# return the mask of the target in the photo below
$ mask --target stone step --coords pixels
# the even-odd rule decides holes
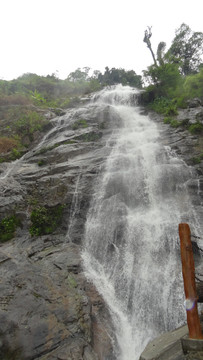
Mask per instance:
[[[181,338],[182,338],[188,333],[188,329],[187,325],[185,325],[175,330],[161,335],[148,344],[143,352],[140,357],[140,360],[184,360],[185,358],[182,349]]]

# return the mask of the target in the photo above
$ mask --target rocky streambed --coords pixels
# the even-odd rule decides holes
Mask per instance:
[[[5,360],[28,360],[32,359],[55,360],[80,360],[113,359],[108,309],[92,284],[88,283],[84,276],[80,255],[86,218],[92,194],[93,185],[97,178],[111,149],[110,135],[119,127],[119,118],[110,116],[109,106],[106,106],[105,111],[101,110],[92,103],[91,106],[81,105],[61,116],[50,120],[51,128],[37,144],[20,159],[12,163],[2,163],[0,169],[0,219],[16,219],[12,238],[8,241],[2,242],[0,246],[0,359]],[[194,164],[194,160],[202,150],[202,136],[192,135],[186,130],[172,128],[168,125],[163,124],[161,117],[154,114],[149,114],[159,125],[163,143],[169,146],[190,165],[194,168],[197,179],[192,181],[189,187],[194,204],[198,210],[200,221],[202,216],[203,186],[203,161]]]

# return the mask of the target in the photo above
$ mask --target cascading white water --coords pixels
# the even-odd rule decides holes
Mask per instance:
[[[95,187],[92,202],[87,219],[84,243],[83,258],[85,273],[88,279],[92,281],[102,295],[110,311],[114,335],[114,352],[117,360],[137,360],[148,341],[162,332],[173,329],[185,321],[185,310],[183,306],[184,298],[179,249],[178,226],[179,222],[188,222],[192,226],[198,227],[187,190],[187,182],[192,176],[190,169],[184,162],[173,154],[169,147],[164,147],[161,142],[158,126],[147,116],[139,115],[139,108],[131,105],[136,91],[128,87],[118,86],[112,89],[103,90],[95,100],[95,104],[101,109],[107,106],[112,115],[112,120],[119,119],[120,127],[114,130],[112,136],[112,150]]]

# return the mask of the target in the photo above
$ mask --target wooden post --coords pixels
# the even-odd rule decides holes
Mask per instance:
[[[197,304],[197,299],[198,299],[197,295],[195,279],[195,270],[193,254],[192,248],[191,237],[190,229],[188,224],[184,223],[179,224],[179,232],[181,252],[182,265],[182,269],[186,301],[187,319],[188,326],[189,332],[189,338],[194,339],[203,339],[200,321],[198,313]]]

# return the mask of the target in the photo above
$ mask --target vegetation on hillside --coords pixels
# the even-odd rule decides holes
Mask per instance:
[[[0,162],[16,160],[32,147],[33,141],[39,141],[41,135],[49,129],[49,119],[46,115],[51,112],[57,115],[63,114],[63,109],[76,106],[80,103],[80,97],[99,90],[106,86],[117,84],[129,85],[140,89],[144,86],[142,77],[136,74],[134,70],[127,71],[123,69],[111,68],[106,67],[104,73],[96,70],[90,75],[90,68],[77,69],[69,74],[65,80],[59,79],[55,74],[44,76],[30,73],[24,74],[18,78],[10,81],[0,80]],[[202,140],[203,128],[202,122],[203,114],[200,114],[201,118],[197,118],[195,123],[190,123],[188,118],[179,122],[176,117],[179,108],[186,108],[188,100],[196,98],[203,102],[203,65],[201,57],[203,53],[203,33],[192,31],[187,24],[182,24],[176,32],[170,48],[166,52],[166,45],[163,41],[159,43],[156,54],[152,49],[151,40],[152,32],[150,27],[145,31],[144,40],[152,55],[153,64],[144,71],[144,82],[148,84],[142,94],[143,102],[151,109],[164,115],[164,123],[169,124],[176,129],[181,126],[192,134],[199,136],[198,149],[192,159],[192,164],[200,164],[203,159],[203,144]],[[33,206],[29,218],[31,223],[29,231],[32,236],[39,236],[53,233],[61,223],[65,204],[49,207],[39,203]],[[0,220],[0,244],[13,238],[21,223],[15,213],[11,213]],[[102,134],[93,131],[87,134],[80,134],[76,139],[88,142],[98,140]],[[73,130],[88,127],[85,119],[81,118],[72,125]],[[53,146],[40,149],[39,154],[45,153],[60,145],[55,143]],[[46,164],[46,159],[38,162],[39,166]],[[72,143],[76,140],[67,140],[64,144]]]
[[[203,33],[199,32],[193,32],[189,27],[189,26],[183,23],[176,31],[171,47],[165,52],[166,45],[164,42],[160,42],[157,49],[157,54],[156,58],[152,49],[150,39],[152,35],[151,28],[145,31],[144,43],[145,41],[153,56],[153,64],[144,71],[144,75],[145,81],[149,84],[146,88],[144,99],[146,103],[150,104],[153,109],[159,112],[168,115],[176,114],[177,108],[185,108],[187,104],[187,100],[198,97],[203,101],[203,65],[201,56],[203,53]]]
[[[59,79],[55,74],[44,76],[40,76],[36,74],[28,73],[10,81],[0,80],[0,128],[1,132],[0,141],[0,162],[15,160],[20,157],[29,149],[33,141],[39,138],[40,134],[48,129],[48,120],[45,115],[49,109],[57,115],[62,115],[62,109],[76,106],[79,102],[81,96],[99,90],[105,86],[120,83],[141,88],[142,86],[142,79],[133,70],[129,71],[114,68],[110,69],[107,66],[103,74],[99,71],[95,71],[90,75],[90,68],[86,67],[82,69],[79,68],[69,74],[66,80]]]
[[[57,115],[63,114],[61,110],[78,105],[81,96],[97,91],[106,86],[120,83],[126,85],[142,88],[143,82],[142,77],[136,74],[134,70],[127,71],[123,69],[111,68],[106,67],[104,73],[97,70],[90,74],[90,67],[76,69],[64,80],[59,79],[55,74],[44,76],[30,73],[24,74],[16,79],[10,81],[0,80],[0,162],[13,160],[20,157],[32,146],[32,142],[39,138],[41,133],[48,130],[49,122],[45,115],[49,109]],[[165,123],[170,122],[173,127],[180,126],[174,118],[178,108],[185,108],[189,99],[199,97],[203,102],[203,65],[201,56],[203,52],[203,33],[192,31],[184,22],[176,32],[170,48],[166,52],[166,44],[162,41],[158,44],[157,53],[153,51],[151,43],[152,32],[150,27],[145,31],[144,40],[152,55],[153,63],[143,73],[146,86],[143,95],[143,102],[152,109],[165,115]],[[190,130],[196,133],[202,132],[202,125],[198,119]]]
[[[170,48],[165,52],[166,46],[165,42],[160,42],[158,46],[156,56],[152,48],[150,39],[152,35],[151,27],[147,29],[143,39],[152,54],[153,64],[143,72],[145,80],[148,84],[143,95],[143,102],[151,109],[159,113],[164,115],[164,123],[168,123],[175,128],[179,128],[183,130],[187,129],[192,134],[198,136],[198,139],[196,148],[197,156],[192,163],[197,164],[201,162],[203,158],[203,112],[196,113],[196,119],[191,122],[189,118],[181,121],[177,119],[179,109],[187,108],[192,99],[196,99],[196,105],[203,103],[203,64],[202,60],[203,48],[203,33],[199,32],[194,32],[184,23],[176,30],[175,35]]]

